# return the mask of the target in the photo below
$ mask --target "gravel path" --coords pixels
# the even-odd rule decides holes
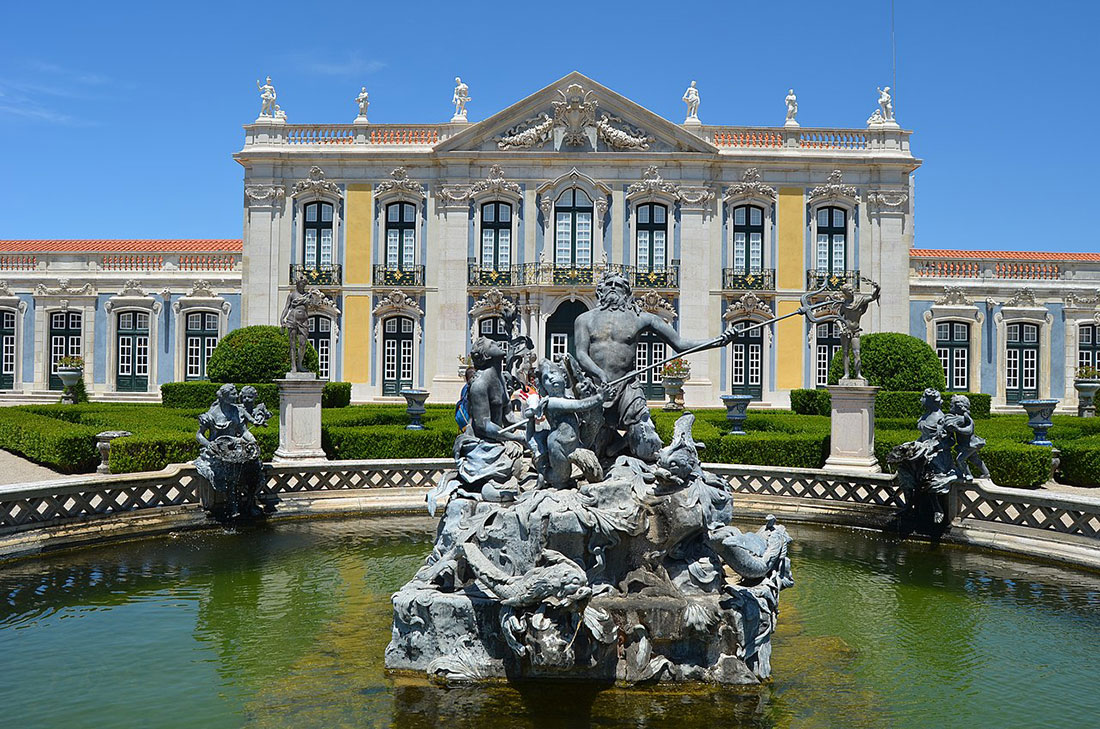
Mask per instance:
[[[7,484],[49,480],[56,478],[61,475],[51,469],[36,464],[21,457],[0,449],[0,484]]]

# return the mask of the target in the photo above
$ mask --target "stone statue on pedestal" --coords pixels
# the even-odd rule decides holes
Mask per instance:
[[[785,126],[797,126],[796,116],[798,111],[798,107],[797,98],[792,87],[785,98],[786,110],[786,115]]]
[[[271,77],[268,76],[265,83],[261,84],[259,80],[256,81],[257,87],[261,94],[261,109],[259,115],[261,117],[275,117],[277,108],[275,104],[276,96],[276,92],[274,87],[271,82]]]
[[[837,321],[840,333],[844,371],[840,384],[867,384],[861,371],[860,337],[862,329],[859,323],[871,303],[879,300],[881,289],[876,282],[871,281],[872,294],[857,294],[852,283],[844,284],[841,288],[841,295]]]
[[[312,292],[308,291],[306,282],[304,278],[298,278],[295,284],[295,289],[288,296],[280,318],[281,327],[287,331],[290,347],[290,373],[303,373],[308,371],[304,368],[304,358],[309,342],[308,337],[309,307],[313,299]]]
[[[221,521],[262,517],[265,511],[257,504],[256,495],[263,483],[264,473],[259,446],[248,428],[249,424],[265,425],[267,420],[266,409],[262,404],[255,406],[255,388],[251,389],[249,406],[242,405],[235,386],[227,382],[217,390],[217,400],[206,413],[199,416],[199,425],[196,438],[200,446],[200,456],[193,462],[198,472],[207,482],[208,491],[200,490],[201,501],[211,515]]]
[[[701,98],[695,81],[693,79],[683,95],[682,99],[687,105],[687,116],[684,123],[699,123],[698,114],[698,110]]]
[[[369,95],[364,85],[360,92],[355,98],[358,108],[358,115],[356,119],[357,122],[363,122],[367,121],[369,102]]]
[[[472,100],[468,92],[468,85],[462,82],[460,77],[455,77],[456,86],[453,95],[452,101],[455,105],[455,114],[451,121],[467,121],[467,113],[466,106],[468,102]]]
[[[878,105],[879,103],[879,112],[883,122],[887,122],[894,121],[894,113],[890,86],[876,88],[879,94]]]

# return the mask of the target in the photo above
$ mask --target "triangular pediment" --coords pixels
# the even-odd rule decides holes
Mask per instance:
[[[716,155],[718,151],[714,145],[578,72],[573,72],[490,117],[474,124],[435,146],[436,153],[460,151],[555,151],[567,153],[590,151],[613,152],[690,152]]]

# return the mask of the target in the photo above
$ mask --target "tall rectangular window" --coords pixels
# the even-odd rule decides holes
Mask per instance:
[[[1098,338],[1100,327],[1094,324],[1081,324],[1078,330],[1078,367],[1100,367],[1100,338]]]
[[[662,271],[667,267],[667,206],[655,203],[637,205],[635,230],[636,234],[636,257],[638,270],[645,272]]]
[[[331,265],[333,260],[333,215],[334,207],[331,203],[321,202],[313,202],[304,206],[303,241],[303,263],[306,268],[314,268]]]
[[[1037,324],[1016,323],[1006,325],[1006,370],[1005,375],[1006,397],[1007,403],[1014,404],[1021,400],[1038,397],[1039,356],[1039,329]]]
[[[491,202],[481,205],[481,239],[482,243],[481,262],[481,270],[500,271],[507,270],[511,263],[511,233],[512,217],[511,204],[500,202]]]
[[[743,205],[733,209],[733,229],[734,269],[739,273],[757,273],[761,271],[763,266],[763,210],[757,206]]]
[[[82,312],[53,312],[50,316],[50,330],[49,334],[50,352],[49,389],[54,390],[63,390],[63,384],[60,377],[56,374],[59,360],[64,357],[83,357],[83,349],[82,345],[83,335],[82,329],[83,321]]]
[[[967,323],[955,322],[937,322],[936,327],[936,351],[943,367],[948,391],[967,391],[969,384],[969,367],[970,327]]]
[[[415,265],[415,233],[416,211],[415,207],[412,203],[397,202],[387,205],[386,214],[386,265],[389,270],[400,270],[411,268]]]
[[[816,271],[823,273],[843,273],[847,267],[847,211],[837,207],[828,206],[817,209]]]
[[[207,364],[219,340],[219,314],[207,312],[193,312],[186,315],[185,324],[185,380],[199,380],[207,378]]]
[[[570,189],[563,192],[556,201],[555,218],[555,265],[559,267],[587,268],[592,265],[593,217],[593,207],[591,199],[581,189]]]
[[[821,387],[828,385],[830,364],[832,359],[841,348],[839,327],[834,323],[817,324],[816,337],[816,386]]]
[[[4,310],[0,312],[0,390],[14,389],[14,381],[16,358],[16,316],[15,312]]]

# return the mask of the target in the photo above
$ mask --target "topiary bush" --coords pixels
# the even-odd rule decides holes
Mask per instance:
[[[791,409],[796,413],[804,415],[830,415],[831,401],[829,392],[824,389],[796,389],[791,391],[790,395]]]
[[[322,408],[344,408],[350,405],[351,397],[351,382],[329,382],[325,384],[322,394]]]
[[[921,402],[924,391],[894,391],[882,390],[875,395],[875,418],[904,418],[919,419],[923,412]],[[949,410],[952,395],[965,395],[970,400],[972,417],[976,419],[988,419],[990,415],[991,396],[983,393],[955,392],[941,392],[944,413]]]
[[[906,334],[887,332],[862,335],[861,342],[862,374],[871,385],[881,387],[889,391],[913,391],[920,392],[927,388],[946,389],[946,382],[942,365],[934,350],[924,341]],[[837,384],[843,373],[842,351],[838,351],[830,363],[829,384]]]
[[[1061,453],[1058,477],[1060,481],[1068,484],[1085,487],[1093,487],[1100,486],[1100,436],[1094,435],[1063,443],[1059,441],[1058,446]]]
[[[230,332],[218,343],[207,364],[207,373],[212,382],[272,383],[275,379],[284,377],[290,368],[290,349],[289,340],[285,330],[275,326],[264,325],[244,327]],[[312,345],[307,345],[304,364],[306,369],[316,372],[318,367],[317,353]]]

